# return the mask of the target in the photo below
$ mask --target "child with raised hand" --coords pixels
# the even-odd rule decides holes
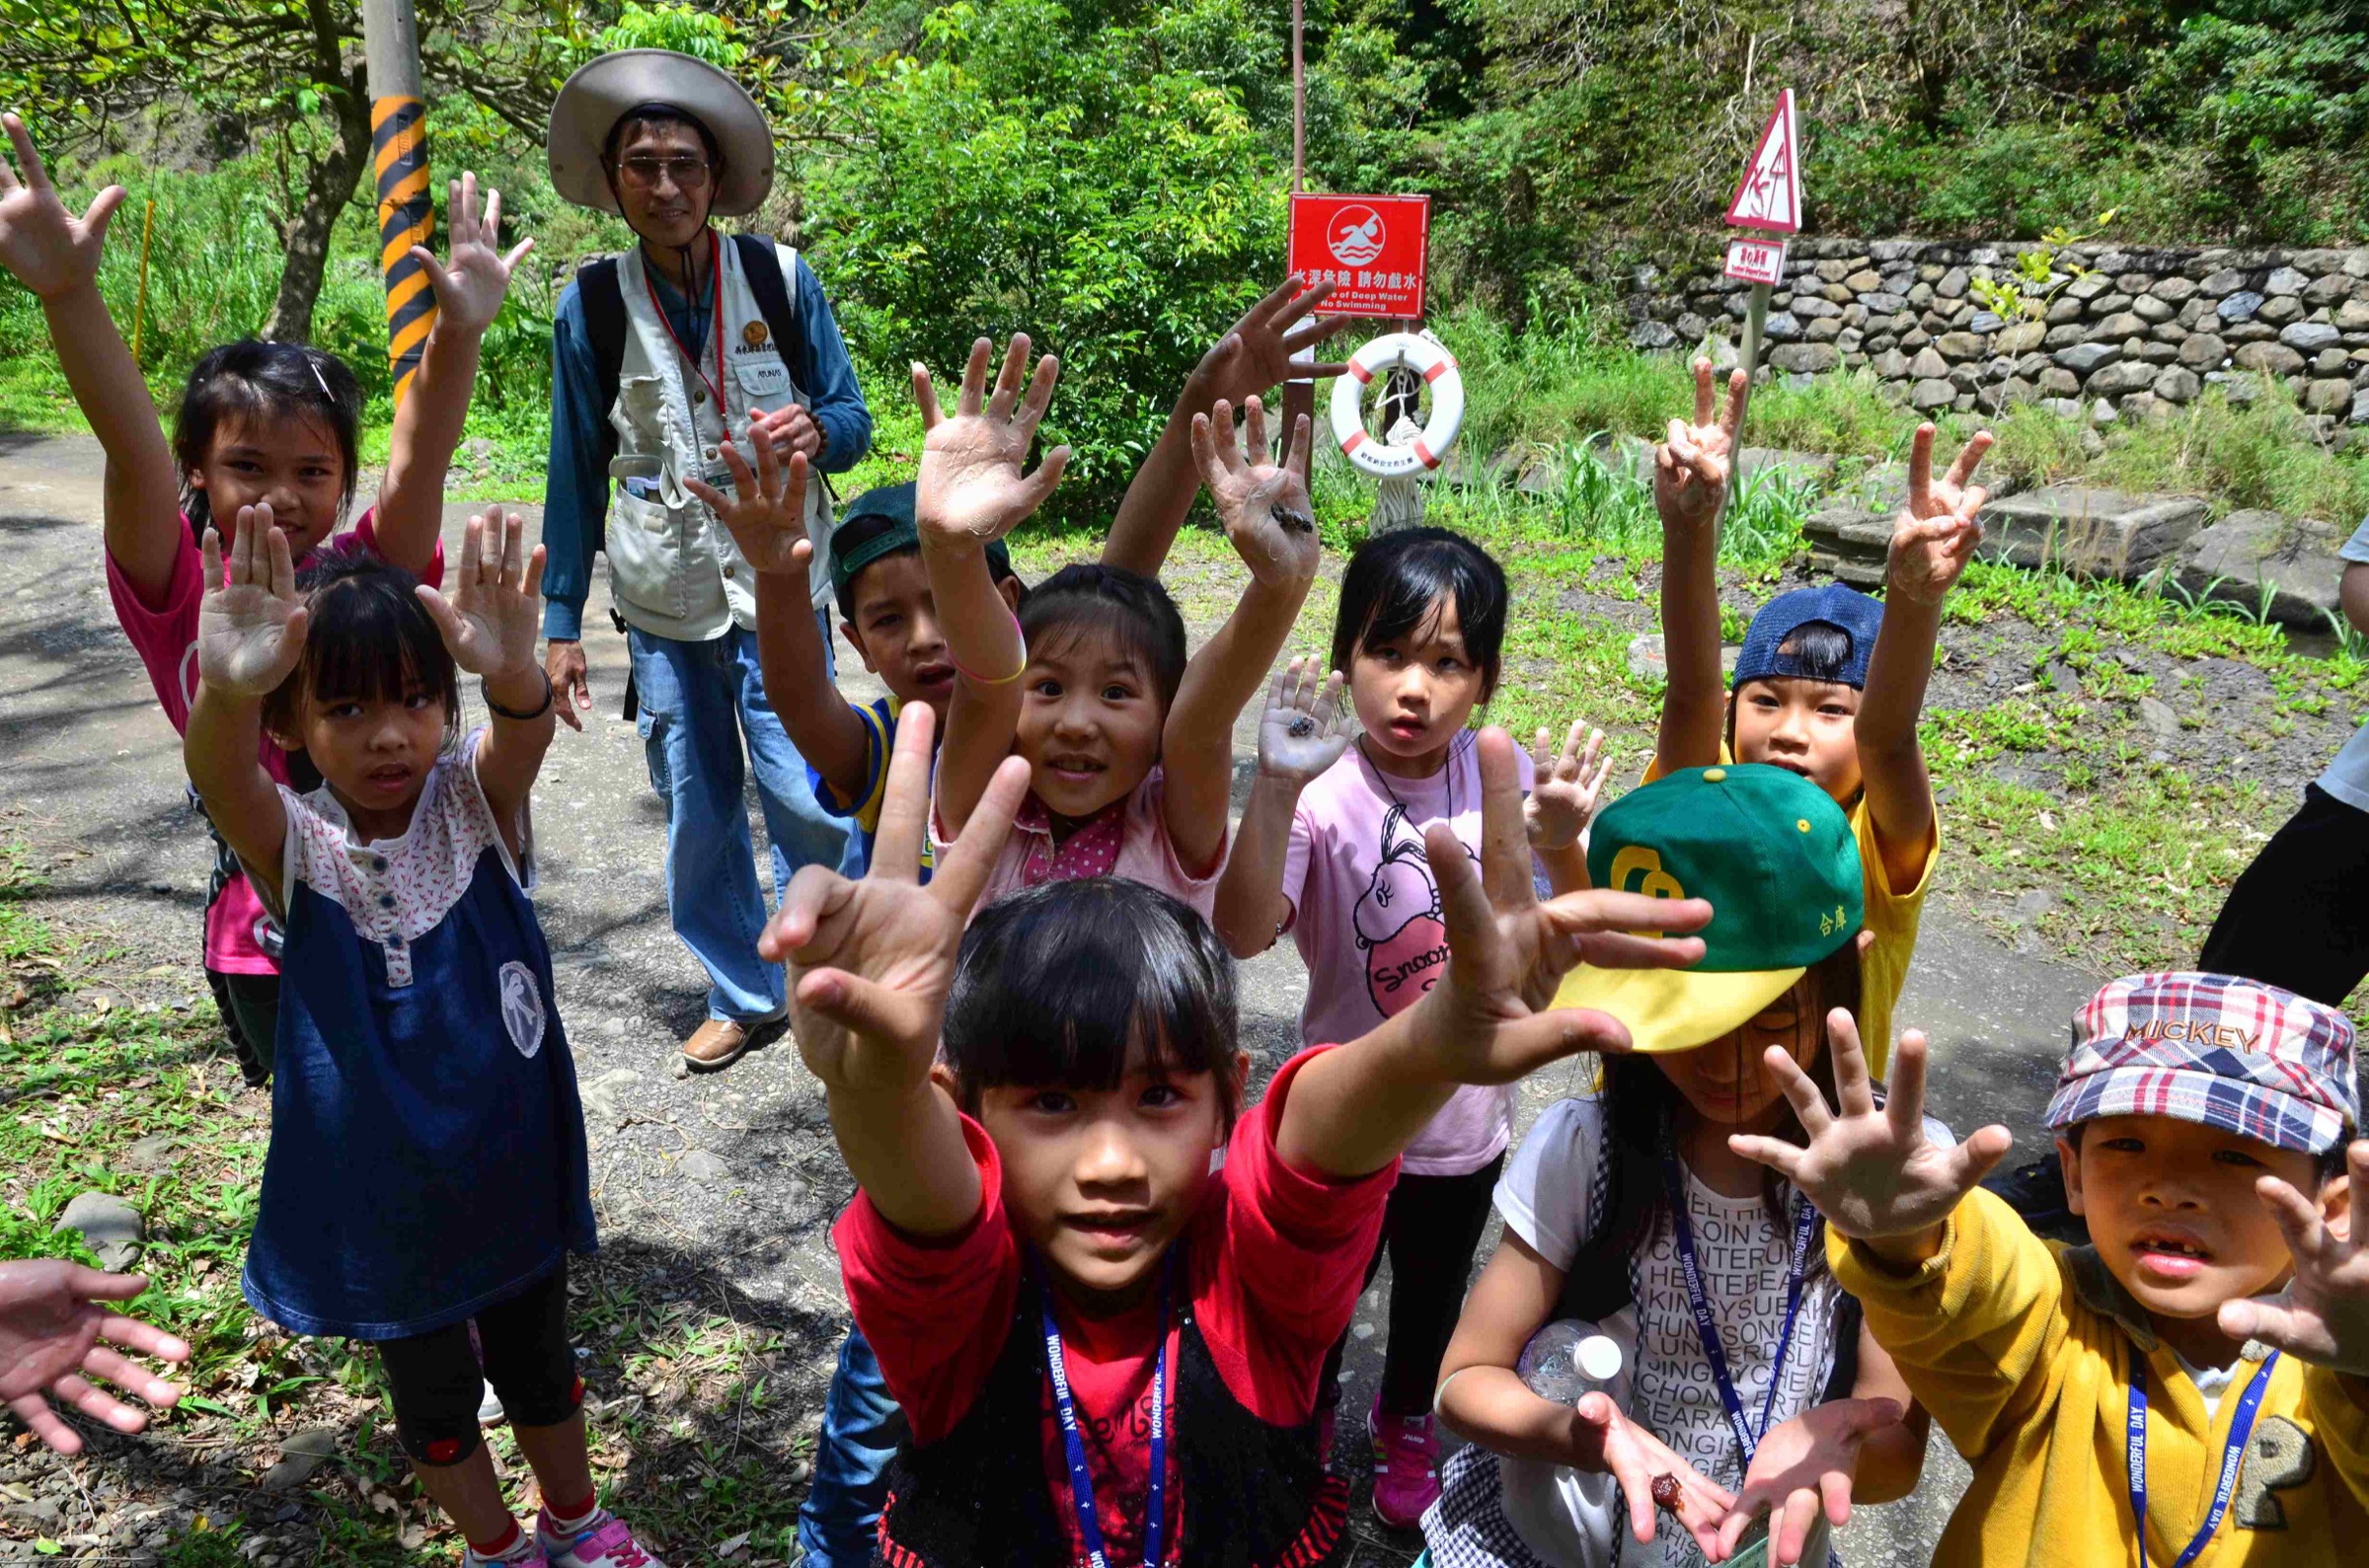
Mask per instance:
[[[1927,1048],[1915,1031],[1901,1037],[1887,1104],[1874,1103],[1857,1032],[1844,1014],[1830,1019],[1842,1098],[1831,1106],[1772,1056],[1806,1136],[1799,1146],[1763,1135],[1735,1139],[1735,1150],[1784,1173],[1827,1215],[1831,1262],[1910,1385],[1975,1470],[1933,1558],[1937,1565],[2098,1563],[2331,1564],[2356,1559],[2369,1520],[2369,1252],[2352,1232],[2352,1198],[2369,1185],[2369,1141],[2346,1144],[2360,1131],[2354,1029],[2340,1013],[2287,991],[2228,976],[2170,972],[2111,980],[2075,1015],[2072,1041],[2048,1114],[2072,1206],[2090,1225],[2090,1246],[2039,1241],[1980,1180],[2010,1148],[2006,1128],[1988,1127],[1956,1146],[1919,1126]]]
[[[1295,659],[1275,682],[1261,723],[1258,776],[1216,895],[1214,925],[1233,955],[1248,959],[1291,932],[1310,976],[1300,1022],[1305,1045],[1356,1036],[1414,1005],[1435,984],[1448,953],[1441,895],[1423,857],[1425,831],[1440,822],[1477,858],[1483,826],[1477,738],[1467,724],[1496,687],[1508,595],[1502,568],[1478,545],[1445,529],[1421,528],[1374,537],[1353,554],[1342,578],[1328,677],[1315,659]],[[1388,1250],[1393,1271],[1382,1384],[1365,1423],[1376,1468],[1374,1509],[1388,1525],[1410,1529],[1438,1495],[1432,1387],[1460,1307],[1510,1134],[1516,1084],[1463,1087],[1407,1149],[1368,1279]],[[1587,886],[1579,840],[1605,779],[1601,733],[1574,722],[1559,757],[1541,729],[1535,758],[1516,757],[1530,843],[1556,892]],[[1355,722],[1340,713],[1344,677]]]
[[[1726,761],[1773,764],[1813,780],[1851,814],[1862,857],[1868,929],[1873,939],[1864,953],[1861,1017],[1881,1074],[1891,1015],[1912,958],[1924,895],[1940,849],[1940,826],[1916,728],[1933,666],[1942,604],[1980,543],[1984,490],[1969,480],[1993,440],[1988,430],[1974,434],[1940,481],[1931,475],[1935,426],[1920,424],[1912,441],[1905,507],[1894,522],[1882,601],[1839,583],[1789,591],[1762,607],[1752,620],[1730,683],[1720,680],[1716,526],[1734,456],[1744,378],[1740,368],[1731,375],[1726,411],[1716,424],[1710,361],[1696,360],[1694,423],[1673,419],[1656,459],[1654,491],[1664,537],[1661,606],[1668,678],[1652,776]]]
[[[1774,767],[1741,765],[1683,771],[1645,785],[1604,809],[1592,828],[1588,866],[1597,886],[1710,900],[1705,959],[1683,972],[1576,971],[1557,1000],[1620,1017],[1636,1054],[1605,1057],[1596,1085],[1542,1112],[1495,1188],[1505,1234],[1473,1289],[1437,1377],[1437,1412],[1473,1444],[1448,1461],[1442,1496],[1421,1523],[1438,1568],[1723,1561],[1758,1516],[1772,1512],[1772,1562],[1825,1562],[1810,1532],[1818,1515],[1841,1525],[1852,1503],[1906,1496],[1921,1470],[1926,1429],[1908,1413],[1908,1390],[1826,1264],[1811,1204],[1730,1148],[1730,1135],[1790,1130],[1809,1097],[1835,1092],[1818,1020],[1858,995],[1862,874],[1853,831],[1841,808],[1815,784]],[[1614,1338],[1624,1353],[1616,1387],[1567,1404],[1534,1393],[1516,1370],[1532,1337],[1558,1321]],[[1806,1090],[1790,1101],[1762,1054],[1798,1066]]]
[[[1423,1002],[1347,1045],[1304,1051],[1278,1071],[1261,1104],[1240,1111],[1249,1061],[1238,1045],[1230,963],[1203,923],[1178,900],[1140,882],[1106,876],[1019,893],[968,918],[1002,854],[1031,773],[1021,758],[1002,762],[925,887],[916,883],[933,717],[917,704],[900,724],[872,875],[856,884],[816,866],[802,869],[761,946],[792,965],[800,1051],[825,1086],[834,1132],[863,1191],[834,1232],[852,1305],[913,1424],[881,1524],[880,1558],[906,1564],[1221,1561],[1265,1564],[1331,1561],[1342,1541],[1344,1487],[1320,1465],[1314,1417],[1319,1364],[1348,1318],[1401,1149],[1464,1082],[1506,1082],[1579,1049],[1620,1050],[1624,1031],[1601,1013],[1542,1011],[1571,963],[1684,964],[1701,944],[1617,933],[1646,921],[1688,931],[1709,917],[1705,906],[1591,892],[1541,905],[1534,896],[1510,742],[1493,730],[1480,739],[1487,829],[1480,867],[1443,827],[1428,836],[1455,954]]]
[[[400,567],[354,553],[317,563],[300,586],[288,541],[267,504],[241,509],[226,569],[218,534],[207,532],[194,695],[184,758],[208,812],[286,932],[271,1135],[242,1290],[257,1311],[296,1332],[378,1342],[401,1441],[426,1489],[470,1542],[465,1561],[655,1568],[625,1526],[597,1506],[566,1315],[566,1255],[595,1249],[583,1127],[571,1054],[557,1012],[548,946],[530,902],[529,793],[554,731],[553,690],[535,653],[543,550],[524,557],[521,520],[497,508],[469,523],[450,600]],[[472,1318],[484,1343],[483,1365],[541,1487],[545,1507],[531,1534],[511,1517],[479,1435],[480,1359],[470,1340]],[[259,761],[265,736],[311,757],[325,783],[299,795]],[[462,736],[457,671],[479,675],[491,725]]]
[[[483,337],[531,240],[502,255],[493,249],[501,211],[498,192],[488,193],[481,221],[474,175],[451,187],[449,266],[417,249],[439,308],[409,396],[396,411],[387,469],[373,503],[349,531],[337,534],[356,487],[360,394],[350,370],[333,355],[298,344],[242,340],[208,350],[191,371],[169,444],[148,389],[98,289],[98,266],[109,219],[126,197],[119,186],[101,190],[79,219],[60,202],[22,119],[2,114],[23,178],[0,157],[0,264],[38,298],[71,392],[107,454],[104,504],[107,580],[117,617],[147,669],[167,718],[184,729],[193,697],[199,595],[213,584],[200,576],[198,539],[209,522],[266,503],[299,564],[324,547],[375,555],[434,582],[440,579],[439,531],[445,475],[462,432]],[[248,1082],[259,1084],[269,1073],[279,937],[221,839],[204,922],[205,968]],[[297,767],[267,736],[263,760],[276,781],[313,777],[300,760]]]
[[[1252,576],[1228,620],[1188,660],[1183,619],[1158,581],[1103,563],[1067,566],[1031,590],[1016,618],[995,591],[984,563],[984,547],[1033,511],[1056,484],[1068,450],[1056,449],[1025,480],[1021,468],[1058,372],[1048,355],[1020,397],[1029,341],[1014,338],[991,400],[983,397],[989,343],[974,345],[955,416],[942,417],[924,368],[914,369],[927,433],[916,501],[923,555],[959,679],[937,771],[934,814],[941,840],[957,834],[1002,758],[1016,752],[1032,764],[1031,790],[989,882],[988,901],[1029,886],[1107,873],[1148,882],[1208,913],[1225,856],[1233,722],[1269,670],[1313,580],[1321,553],[1306,485],[1310,433],[1303,419],[1281,466],[1267,462],[1263,409],[1255,397],[1245,411],[1250,460],[1233,448],[1230,405],[1195,417],[1195,451],[1230,540]]]

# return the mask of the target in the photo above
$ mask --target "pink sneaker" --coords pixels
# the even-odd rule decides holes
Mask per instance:
[[[1377,1408],[1369,1414],[1368,1431],[1377,1455],[1372,1506],[1383,1523],[1397,1529],[1414,1529],[1441,1491],[1435,1472],[1440,1453],[1432,1415],[1388,1416]]]
[[[539,1514],[536,1533],[552,1568],[665,1568],[658,1558],[642,1548],[625,1523],[604,1510],[596,1513],[588,1526],[567,1537],[555,1532],[548,1510]]]

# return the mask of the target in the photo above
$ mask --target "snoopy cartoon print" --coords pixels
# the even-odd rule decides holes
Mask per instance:
[[[1394,805],[1387,811],[1380,828],[1380,855],[1371,881],[1352,912],[1357,943],[1365,953],[1368,994],[1382,1017],[1393,1016],[1422,997],[1443,973],[1449,952],[1440,895],[1427,860],[1421,834],[1407,822],[1404,806]],[[1465,853],[1479,864],[1468,845]]]

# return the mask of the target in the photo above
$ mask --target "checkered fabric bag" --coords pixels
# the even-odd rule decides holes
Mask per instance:
[[[1553,1568],[1530,1551],[1504,1515],[1501,1476],[1497,1455],[1470,1444],[1452,1455],[1441,1470],[1442,1493],[1419,1521],[1432,1568]]]
[[[2114,1115],[2164,1116],[2209,1126],[2279,1148],[2321,1154],[2342,1142],[2360,1123],[2355,1029],[2342,1013],[2297,994],[2250,980],[2202,973],[2167,972],[2120,978],[2107,983],[2075,1014],[2071,1046],[2045,1120],[2052,1130]]]

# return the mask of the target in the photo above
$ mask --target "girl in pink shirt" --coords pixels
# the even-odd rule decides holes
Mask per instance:
[[[373,503],[349,531],[338,532],[356,490],[360,390],[350,369],[333,355],[298,344],[242,340],[208,350],[191,371],[169,445],[150,393],[102,297],[96,276],[108,222],[127,194],[119,186],[101,190],[79,218],[60,202],[23,121],[2,115],[23,179],[0,157],[0,264],[40,300],[62,370],[107,458],[104,509],[107,580],[115,610],[176,731],[184,729],[196,684],[195,639],[202,581],[198,544],[209,519],[267,502],[299,566],[325,550],[366,550],[435,585],[442,575],[438,541],[445,471],[461,436],[484,332],[501,306],[511,269],[533,245],[523,240],[505,257],[492,249],[499,220],[499,193],[489,192],[481,221],[473,174],[451,187],[449,267],[418,249],[439,309],[408,396],[397,407],[387,469]],[[245,1076],[258,1084],[267,1076],[277,1004],[276,930],[220,839],[205,920],[204,964]],[[320,781],[301,755],[284,753],[267,737],[262,760],[275,780],[309,789]]]
[[[1477,861],[1483,853],[1482,786],[1477,738],[1467,724],[1495,688],[1508,593],[1502,568],[1478,545],[1444,529],[1422,528],[1377,536],[1358,549],[1343,574],[1329,679],[1314,660],[1295,660],[1277,680],[1261,726],[1260,771],[1215,901],[1215,929],[1237,957],[1251,957],[1290,931],[1310,972],[1301,1023],[1304,1046],[1354,1039],[1413,1006],[1440,980],[1450,956],[1442,889],[1425,857],[1425,828],[1443,822]],[[1431,1389],[1459,1309],[1510,1132],[1514,1084],[1461,1087],[1408,1146],[1383,1231],[1394,1273],[1384,1376],[1368,1428],[1376,1457],[1375,1509],[1388,1525],[1412,1527],[1438,1492]],[[1574,723],[1560,758],[1541,729],[1535,759],[1516,754],[1531,851],[1557,894],[1587,886],[1581,834],[1602,784],[1601,734]],[[1353,742],[1339,709],[1344,675],[1361,731]]]

